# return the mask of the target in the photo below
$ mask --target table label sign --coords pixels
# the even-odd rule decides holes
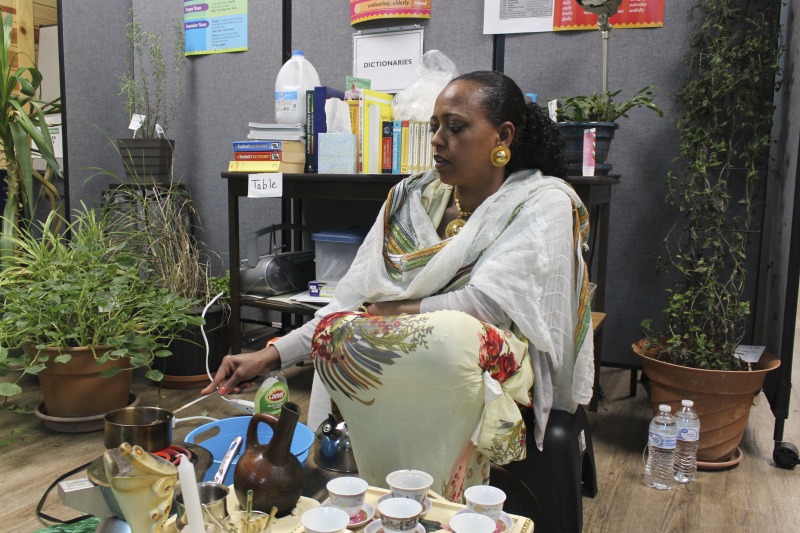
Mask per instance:
[[[283,177],[282,173],[258,173],[248,175],[248,189],[247,198],[280,198],[283,194]]]
[[[766,347],[763,346],[739,345],[735,350],[734,355],[744,361],[750,363],[757,363],[760,359]]]

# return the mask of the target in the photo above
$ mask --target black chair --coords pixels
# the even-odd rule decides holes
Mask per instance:
[[[538,502],[531,489],[527,486],[515,475],[502,466],[491,464],[490,485],[499,488],[505,492],[506,498],[503,507],[504,512],[514,515],[522,516],[531,518],[534,522],[534,527],[536,527],[536,519],[541,513]]]
[[[533,520],[536,533],[580,532],[582,528],[582,494],[594,497],[598,490],[591,436],[587,415],[583,407],[579,406],[574,415],[564,411],[551,410],[544,438],[543,451],[539,451],[533,437],[534,418],[532,409],[523,414],[528,429],[527,456],[525,460],[513,462],[502,468],[516,477],[534,496],[536,505],[528,510],[506,511],[529,517]]]

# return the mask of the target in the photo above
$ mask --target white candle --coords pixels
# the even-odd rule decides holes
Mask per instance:
[[[196,480],[194,467],[189,458],[181,453],[181,459],[178,465],[178,473],[187,519],[187,526],[184,530],[189,533],[204,533],[205,529],[199,493]]]

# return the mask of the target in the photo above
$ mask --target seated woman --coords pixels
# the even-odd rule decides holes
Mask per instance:
[[[561,179],[565,174],[557,129],[535,104],[526,104],[518,85],[500,72],[473,72],[452,80],[439,95],[430,122],[436,169],[409,177],[394,187],[346,276],[338,284],[333,302],[318,312],[315,319],[260,352],[225,357],[215,379],[202,393],[238,391],[250,387],[249,379],[274,367],[292,365],[313,352],[316,372],[309,423],[313,427],[327,415],[326,390],[330,393],[347,421],[360,476],[381,487],[386,473],[399,468],[418,468],[434,475],[433,489],[452,500],[459,500],[465,488],[488,480],[488,459],[502,464],[524,457],[526,433],[517,404],[530,406],[533,379],[534,436],[540,448],[551,407],[572,412],[591,398],[593,375],[592,343],[587,274],[581,251],[588,232],[587,212],[573,189]]]

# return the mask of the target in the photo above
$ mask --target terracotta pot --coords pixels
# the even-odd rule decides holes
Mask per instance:
[[[655,359],[655,353],[659,348],[648,350],[640,339],[633,345],[633,349],[642,359],[645,373],[650,380],[650,395],[654,415],[658,410],[658,404],[669,404],[673,413],[677,412],[683,399],[694,400],[694,408],[700,417],[701,427],[698,454],[698,461],[712,463],[724,461],[733,456],[743,436],[755,394],[761,391],[767,372],[780,367],[780,360],[765,352],[752,371],[726,371],[697,369],[668,363]]]
[[[128,405],[132,373],[129,359],[123,358],[98,365],[94,353],[100,355],[112,349],[111,347],[95,347],[94,352],[87,346],[77,348],[48,348],[41,351],[50,356],[45,368],[38,375],[47,415],[57,417],[84,417],[104,414],[108,412]],[[61,353],[70,353],[72,357],[67,363],[53,363],[54,359]],[[127,369],[110,377],[102,377],[99,373],[118,368]],[[27,350],[36,350],[33,346]]]

